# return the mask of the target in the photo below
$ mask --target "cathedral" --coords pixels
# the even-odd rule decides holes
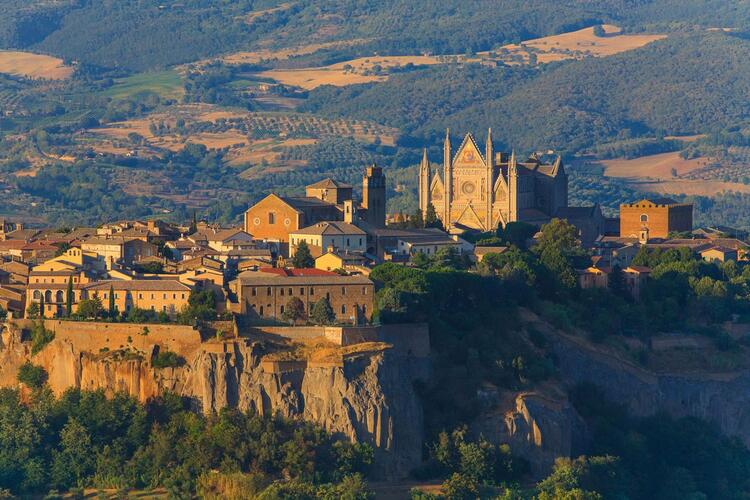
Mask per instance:
[[[444,157],[442,177],[439,172],[433,173],[425,150],[419,171],[419,202],[423,215],[431,204],[446,229],[453,227],[483,231],[493,230],[510,222],[519,221],[540,225],[555,217],[567,218],[574,213],[579,218],[587,211],[593,218],[596,212],[601,213],[598,207],[568,208],[568,178],[559,155],[551,164],[542,162],[535,154],[525,161],[518,161],[514,153],[509,154],[494,151],[491,128],[488,132],[484,153],[482,153],[472,135],[467,133],[454,155],[448,131],[444,142]]]

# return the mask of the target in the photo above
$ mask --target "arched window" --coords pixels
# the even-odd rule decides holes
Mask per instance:
[[[64,302],[64,295],[62,290],[60,290],[56,292],[56,302],[60,303]]]
[[[344,304],[342,304],[341,308],[341,312],[342,314],[346,314],[346,305]]]
[[[268,215],[268,224],[275,224],[275,213],[273,212],[269,212]]]
[[[259,316],[261,316],[261,318],[264,314],[264,307],[262,306],[260,306],[259,311]]]
[[[644,223],[648,222],[648,218],[649,219],[647,214],[641,214],[640,216],[640,220],[643,224]]]
[[[33,294],[33,299],[37,301],[39,301],[41,298],[41,293],[39,290],[35,290]]]
[[[45,293],[45,302],[47,303],[51,303],[52,301],[52,292],[49,290],[48,289]]]

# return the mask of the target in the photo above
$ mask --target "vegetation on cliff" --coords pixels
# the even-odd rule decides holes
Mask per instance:
[[[339,441],[312,424],[262,416],[228,409],[207,418],[189,410],[187,402],[173,395],[166,395],[143,406],[122,393],[109,399],[101,392],[69,390],[56,400],[47,389],[41,388],[23,400],[18,390],[0,389],[0,488],[16,494],[39,494],[54,489],[65,491],[71,488],[121,489],[166,487],[173,498],[192,498],[198,489],[225,497],[223,488],[234,484],[251,485],[261,498],[342,498],[363,499],[371,497],[362,478],[372,460],[372,449],[368,446]]]

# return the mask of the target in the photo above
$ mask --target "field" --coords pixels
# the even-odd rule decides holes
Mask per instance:
[[[69,78],[75,70],[71,67],[65,65],[61,59],[45,55],[14,51],[0,51],[0,73],[5,73],[35,79],[43,79],[60,80]]]
[[[495,50],[478,53],[474,56],[458,55],[436,56],[376,56],[359,58],[327,66],[296,69],[277,69],[260,72],[259,76],[273,79],[281,83],[310,90],[323,85],[343,86],[382,81],[386,80],[394,68],[400,68],[408,64],[418,65],[432,65],[450,62],[491,62],[499,64],[515,65],[529,63],[531,54],[535,54],[538,64],[569,59],[578,59],[586,57],[603,57],[638,48],[657,40],[663,39],[667,35],[622,35],[619,27],[612,25],[603,25],[606,36],[597,38],[592,27],[572,32],[527,41],[520,44],[505,45]],[[242,52],[226,56],[223,60],[228,63],[258,62],[262,59],[282,59],[297,55],[308,54],[332,44],[319,44],[276,51]]]
[[[630,35],[622,34],[619,27],[612,25],[602,25],[607,36],[598,38],[594,33],[595,28],[591,27],[572,32],[527,41],[519,45],[510,45],[503,47],[512,52],[520,50],[524,47],[537,52],[537,60],[542,63],[589,56],[600,57],[608,56],[629,50],[633,50],[655,41],[666,38],[666,35]]]
[[[225,149],[225,162],[230,166],[243,168],[242,177],[251,178],[306,166],[307,162],[299,150],[316,145],[321,139],[350,138],[362,144],[378,143],[393,146],[399,130],[360,120],[326,119],[308,114],[248,112],[243,110],[223,108],[205,104],[172,105],[168,111],[153,113],[147,117],[109,124],[105,127],[90,130],[78,139],[79,146],[92,149],[98,153],[121,154],[132,154],[138,156],[160,155],[167,151],[177,152],[183,149],[187,143],[204,144],[208,149]],[[133,142],[132,134],[136,134],[144,140]],[[182,128],[177,131],[177,120],[184,122]]]
[[[221,58],[222,61],[228,64],[253,64],[258,63],[263,60],[284,60],[296,56],[308,55],[321,50],[336,48],[355,45],[365,42],[367,40],[361,39],[309,44],[300,46],[277,49],[261,49],[254,51],[244,51],[232,53]]]
[[[163,98],[168,99],[177,99],[181,97],[183,93],[183,86],[181,76],[177,71],[171,70],[142,73],[125,78],[117,80],[115,84],[110,88],[104,91],[104,95],[117,99],[129,98],[138,94],[146,92],[152,92],[158,94]]]
[[[678,195],[697,195],[710,197],[725,191],[750,193],[750,184],[726,179],[724,173],[728,166],[713,158],[682,159],[676,151],[626,160],[622,159],[605,160],[597,162],[604,167],[604,176],[626,179],[630,187],[639,191]]]

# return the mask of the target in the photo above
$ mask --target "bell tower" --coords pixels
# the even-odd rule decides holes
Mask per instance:
[[[366,210],[365,221],[372,226],[378,228],[384,228],[386,216],[386,193],[385,176],[381,168],[374,165],[367,168],[363,177],[362,202],[362,207]]]
[[[427,151],[426,147],[423,151],[423,155],[419,171],[419,207],[424,218],[431,200],[430,199],[431,169],[427,155]]]

